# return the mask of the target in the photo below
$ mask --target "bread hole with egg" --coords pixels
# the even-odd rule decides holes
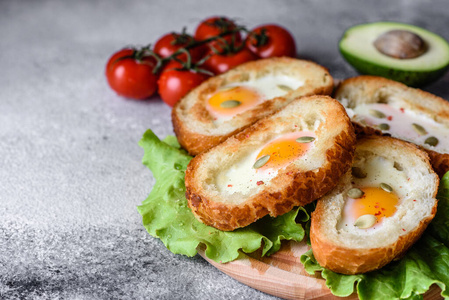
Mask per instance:
[[[202,223],[227,231],[246,226],[266,215],[276,216],[284,214],[296,206],[308,204],[332,189],[340,177],[349,167],[352,161],[355,139],[355,133],[342,105],[332,98],[325,96],[310,96],[297,98],[275,113],[264,118],[218,145],[194,157],[187,168],[185,181],[186,187],[186,198],[193,213]]]
[[[317,201],[317,206],[311,217],[310,239],[314,255],[320,265],[337,273],[350,274],[359,274],[378,269],[403,255],[419,238],[435,215],[437,206],[436,194],[439,182],[439,178],[432,168],[427,154],[414,145],[394,138],[378,136],[368,136],[357,142],[352,168],[344,175],[336,188],[328,194]]]
[[[175,105],[172,111],[172,120],[175,133],[182,147],[192,155],[196,155],[216,145],[262,118],[279,109],[298,97],[318,94],[329,95],[333,89],[333,79],[325,68],[313,62],[298,59],[282,57],[254,61],[243,64],[223,74],[211,78],[200,85],[189,93]]]
[[[427,151],[431,159],[432,165],[441,178],[449,169],[449,102],[430,93],[417,89],[408,87],[401,83],[380,77],[372,76],[359,76],[342,81],[334,95],[345,107],[354,125],[357,134],[366,135],[374,134],[392,136],[415,144]]]

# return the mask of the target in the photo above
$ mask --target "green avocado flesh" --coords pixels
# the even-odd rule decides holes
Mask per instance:
[[[367,24],[357,25],[348,29],[344,34],[339,44],[340,51],[344,58],[356,69],[363,74],[376,75],[402,82],[410,86],[421,86],[427,84],[436,80],[443,75],[448,68],[449,64],[449,45],[447,41],[441,37],[427,30],[411,25],[399,23],[387,22],[377,22]],[[426,52],[416,58],[400,59],[388,56],[378,51],[374,45],[374,41],[381,35],[392,30],[405,30],[416,34],[423,39],[427,47]]]

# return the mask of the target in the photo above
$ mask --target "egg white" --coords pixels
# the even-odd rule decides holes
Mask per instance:
[[[260,94],[260,98],[258,102],[256,102],[254,106],[250,106],[245,109],[238,112],[237,114],[240,114],[265,101],[278,97],[282,96],[288,93],[290,91],[279,87],[284,86],[288,87],[292,90],[295,90],[300,87],[304,85],[304,80],[299,79],[284,75],[268,75],[266,76],[250,80],[243,82],[235,82],[221,87],[220,90],[228,89],[239,86],[243,87],[247,87],[254,90],[259,94]],[[214,123],[219,124],[231,119],[236,115],[226,115],[218,113],[207,104],[207,108],[214,117],[215,118]],[[209,98],[213,96],[214,95],[210,95]]]
[[[390,133],[393,137],[397,137],[426,147],[436,151],[445,153],[449,152],[449,126],[436,122],[433,117],[415,111],[407,108],[405,103],[399,99],[392,98],[389,104],[380,103],[362,104],[355,107],[354,109],[346,108],[347,114],[357,122],[363,121],[368,125],[374,127],[382,123],[388,124],[391,129],[382,131],[385,133]],[[427,134],[421,135],[416,132],[412,126],[413,122],[422,126],[426,129]],[[388,118],[379,118],[373,117],[370,113],[371,108],[383,112]],[[436,137],[439,141],[436,146],[432,146],[425,144],[425,140],[432,136]]]
[[[269,75],[263,77],[252,80],[247,81],[243,83],[234,83],[229,85],[230,87],[237,86],[246,86],[257,90],[260,94],[264,95],[264,99],[266,100],[285,95],[288,91],[278,86],[286,86],[294,90],[304,85],[304,81],[299,79],[284,75]]]

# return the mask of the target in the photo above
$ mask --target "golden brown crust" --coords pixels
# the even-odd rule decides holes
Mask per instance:
[[[299,103],[309,102],[309,109],[319,103],[320,107],[315,109],[321,109],[326,117],[325,127],[316,132],[319,138],[320,134],[324,135],[333,128],[339,131],[328,137],[322,139],[324,144],[322,155],[325,162],[318,168],[304,171],[291,166],[281,171],[276,177],[271,180],[271,184],[259,192],[248,196],[239,204],[219,201],[204,190],[200,177],[199,170],[204,161],[214,153],[233,153],[243,146],[252,135],[269,130],[274,126],[272,122],[277,113],[261,120],[217,146],[193,158],[186,171],[186,197],[193,213],[203,223],[225,231],[233,230],[250,224],[266,215],[276,216],[281,215],[291,210],[295,206],[307,204],[320,197],[332,189],[342,174],[346,172],[351,164],[354,150],[355,136],[352,126],[342,106],[332,98],[325,96],[313,96],[295,99],[286,109],[300,107]]]
[[[312,213],[312,221],[315,217],[316,222],[312,222],[310,239],[313,246],[313,253],[319,264],[323,267],[335,272],[349,275],[360,274],[379,269],[394,260],[402,257],[406,252],[421,236],[427,226],[431,221],[436,212],[437,206],[436,201],[432,216],[421,221],[420,225],[414,230],[407,233],[407,235],[401,236],[396,242],[388,247],[365,249],[356,249],[346,248],[336,245],[325,240],[320,239],[319,235],[315,234],[319,229],[316,228],[320,222],[320,212],[321,208]]]
[[[172,119],[174,131],[182,147],[192,155],[196,155],[220,143],[229,137],[251,125],[259,119],[270,114],[299,96],[320,95],[331,95],[333,88],[333,80],[327,69],[309,61],[283,57],[263,59],[243,64],[223,74],[211,78],[193,90],[176,104],[172,111]],[[209,95],[220,87],[233,82],[238,82],[246,80],[250,77],[261,77],[265,75],[281,71],[295,76],[301,75],[305,81],[304,85],[295,90],[288,93],[283,97],[278,97],[264,102],[240,115],[233,118],[233,124],[225,129],[214,128],[213,118],[206,109],[206,103]],[[222,124],[218,127],[224,128]]]
[[[355,106],[359,103],[365,103],[386,102],[388,98],[393,95],[399,95],[403,96],[405,101],[409,102],[413,110],[425,113],[434,117],[436,121],[442,121],[449,122],[449,102],[437,96],[419,89],[409,87],[401,83],[381,77],[375,76],[363,75],[344,80],[339,84],[334,93],[334,96],[338,101],[344,98],[350,101],[349,106]],[[440,178],[449,170],[449,153],[441,153],[427,148],[422,145],[418,145],[430,155],[432,165]],[[382,131],[372,127],[353,121],[354,127],[358,135],[369,135],[373,134],[382,135]]]
[[[435,178],[436,182],[435,186],[435,190],[431,192],[433,198],[434,204],[429,215],[423,218],[414,229],[398,237],[396,241],[384,247],[374,247],[367,245],[364,247],[349,247],[336,243],[325,233],[329,212],[326,210],[333,206],[326,205],[325,201],[332,201],[331,196],[326,196],[330,198],[323,201],[319,199],[315,210],[312,214],[311,219],[310,238],[314,256],[319,264],[323,267],[338,273],[347,274],[360,274],[379,269],[394,260],[398,259],[403,256],[406,252],[420,237],[436,214],[437,206],[436,196],[438,184],[438,178]],[[369,136],[359,140],[356,149],[357,154],[359,145],[368,143],[372,147],[384,147],[386,152],[391,147],[400,147],[401,151],[406,155],[413,154],[415,159],[423,161],[427,166],[429,173],[433,173],[427,154],[414,145],[394,138]],[[338,190],[337,195],[343,191],[343,182],[335,189]],[[372,235],[372,242],[376,239],[376,235]],[[421,188],[428,188],[425,184]]]

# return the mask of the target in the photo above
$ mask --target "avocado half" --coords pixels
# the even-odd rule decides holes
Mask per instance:
[[[347,30],[345,32],[339,43],[339,50],[348,63],[349,63],[362,74],[377,75],[401,82],[407,85],[417,87],[427,84],[436,80],[444,74],[448,68],[449,64],[449,45],[447,41],[438,35],[422,28],[407,24],[391,22],[376,22],[353,26]],[[404,30],[418,35],[424,42],[426,46],[426,51],[420,56],[413,58],[401,59],[392,57],[382,53],[373,44],[379,36],[393,30]]]

